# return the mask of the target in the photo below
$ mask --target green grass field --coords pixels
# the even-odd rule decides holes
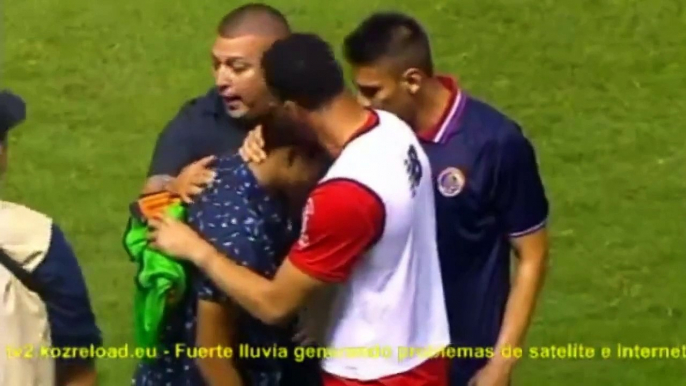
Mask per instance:
[[[528,342],[532,346],[577,343],[595,347],[625,345],[673,346],[686,344],[686,265],[684,221],[686,213],[686,134],[682,116],[686,109],[686,14],[681,0],[560,0],[440,0],[362,1],[281,0],[269,2],[285,11],[298,29],[319,32],[338,47],[344,35],[369,11],[395,8],[420,17],[431,34],[437,63],[442,71],[457,74],[465,88],[517,118],[535,143],[552,205],[552,268]],[[4,50],[1,86],[11,88],[28,99],[30,120],[12,136],[9,177],[3,184],[3,196],[51,214],[62,224],[75,245],[88,281],[97,316],[109,347],[132,343],[132,267],[119,243],[127,214],[127,205],[141,186],[155,137],[185,99],[203,92],[211,84],[209,50],[217,20],[238,2],[221,1],[137,0],[107,1],[67,0],[4,1]],[[515,385],[533,386],[554,385],[686,385],[686,359],[600,359],[597,351],[595,359],[527,359],[518,367]],[[127,386],[134,364],[132,360],[111,359],[100,361],[101,385]]]

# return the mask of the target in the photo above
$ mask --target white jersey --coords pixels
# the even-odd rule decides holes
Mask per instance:
[[[384,215],[383,229],[377,242],[360,258],[350,276],[337,288],[323,344],[332,351],[322,362],[323,371],[342,377],[361,380],[370,380],[405,372],[418,366],[449,344],[450,338],[437,249],[434,198],[431,169],[426,155],[412,130],[395,115],[382,111],[375,111],[378,116],[377,126],[361,134],[348,143],[320,184],[338,180],[354,181],[365,187],[382,202]]]

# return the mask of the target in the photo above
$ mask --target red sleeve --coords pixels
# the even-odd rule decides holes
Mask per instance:
[[[368,188],[357,182],[345,179],[338,179],[328,181],[318,186],[310,195],[303,213],[302,230],[300,238],[293,247],[289,256],[290,261],[301,270],[311,276],[326,282],[343,282],[349,277],[355,264],[366,251],[377,242],[383,232],[385,220],[385,208],[380,198]]]

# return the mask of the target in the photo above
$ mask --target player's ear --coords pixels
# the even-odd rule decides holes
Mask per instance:
[[[412,95],[416,94],[419,90],[421,86],[424,76],[423,72],[416,68],[410,68],[405,70],[401,76],[401,83],[408,93]]]

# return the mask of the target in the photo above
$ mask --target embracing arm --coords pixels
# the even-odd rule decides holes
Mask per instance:
[[[288,320],[307,300],[311,293],[325,286],[326,283],[311,277],[298,269],[287,260],[281,266],[273,280],[267,279],[242,266],[228,259],[215,250],[208,248],[204,256],[199,256],[198,263],[199,268],[223,291],[228,294],[239,304],[254,316],[267,324],[276,325]]]
[[[154,244],[171,255],[190,260],[196,264],[218,287],[252,315],[269,324],[277,324],[295,313],[307,300],[311,294],[323,288],[328,284],[345,281],[351,273],[357,261],[378,238],[383,229],[384,219],[383,205],[378,198],[355,182],[347,181],[335,181],[319,186],[310,196],[304,214],[302,234],[271,281],[228,259],[187,227],[180,223],[167,218],[152,223],[154,230],[152,237]]]

